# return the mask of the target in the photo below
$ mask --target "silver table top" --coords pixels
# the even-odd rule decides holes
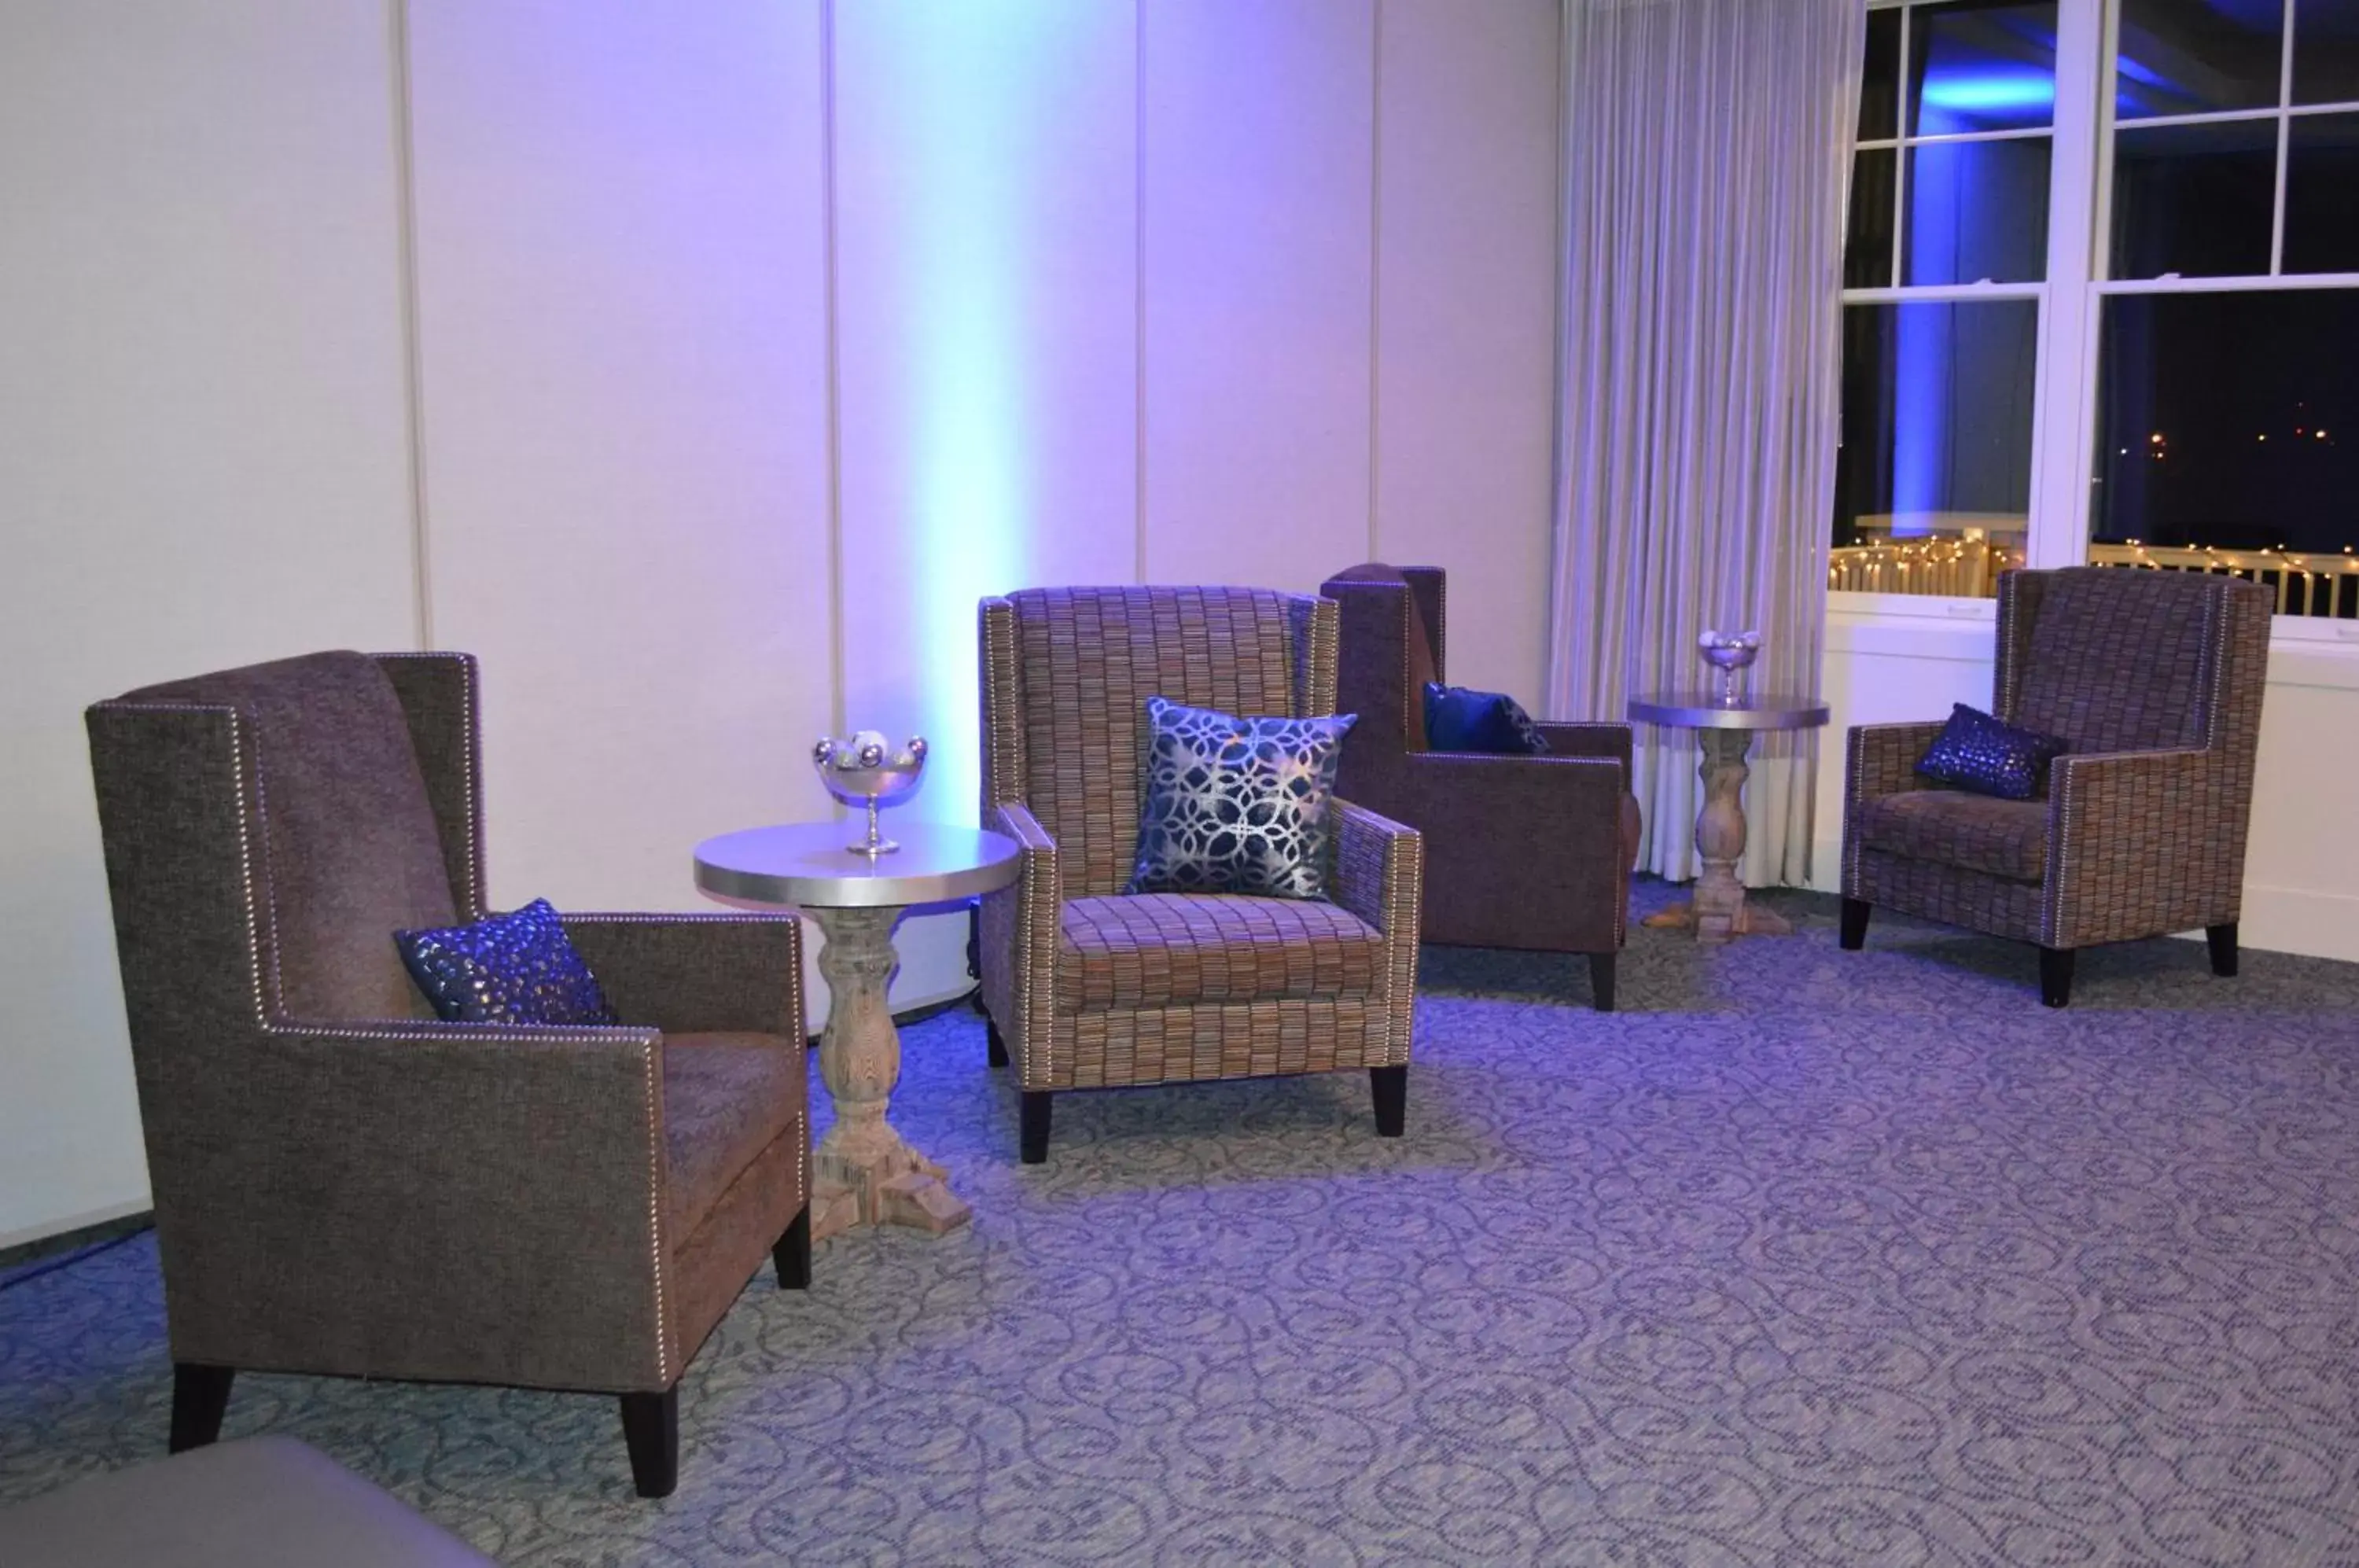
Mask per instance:
[[[1829,723],[1830,708],[1821,701],[1777,693],[1750,696],[1732,705],[1708,691],[1650,693],[1629,700],[1626,715],[1630,721],[1675,727],[1765,731],[1814,728]]]
[[[711,838],[696,847],[694,860],[696,885],[708,898],[740,907],[875,908],[912,906],[962,898],[995,890],[1016,881],[1020,873],[1018,844],[1003,834],[977,829],[887,817],[883,835],[898,843],[900,849],[872,861],[846,848],[864,830],[856,821],[796,823],[751,829]]]

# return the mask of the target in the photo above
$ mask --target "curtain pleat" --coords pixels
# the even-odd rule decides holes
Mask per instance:
[[[1864,27],[1864,0],[1566,0],[1565,234],[1551,644],[1546,706],[1560,717],[1621,717],[1631,695],[1707,684],[1695,639],[1707,627],[1763,633],[1753,690],[1818,694],[1839,415],[1839,331],[1844,199]],[[1754,751],[1742,875],[1747,884],[1799,883],[1809,878],[1816,735],[1766,736]],[[1639,727],[1634,786],[1647,819],[1641,867],[1680,880],[1697,875],[1698,747],[1692,734]]]

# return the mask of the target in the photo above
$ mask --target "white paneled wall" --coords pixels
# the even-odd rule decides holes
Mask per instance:
[[[1144,0],[1140,134],[1143,139],[1146,572],[1152,582],[1245,582],[1292,589],[1310,589],[1333,571],[1373,555],[1370,474],[1373,426],[1376,6],[1366,0]]]
[[[0,9],[0,517],[8,519],[5,879],[0,900],[0,1246],[146,1202],[79,708],[133,683],[325,646],[468,648],[484,659],[494,900],[693,908],[687,852],[705,833],[819,811],[805,747],[834,722],[926,728],[942,745],[925,813],[968,817],[973,788],[973,598],[1023,583],[1222,580],[1301,589],[1372,553],[1452,568],[1454,673],[1535,694],[1542,631],[1555,203],[1555,28],[1551,0],[730,0],[660,9],[614,0],[29,0]],[[913,1004],[963,987],[956,920],[913,933],[896,997]]]
[[[326,647],[410,647],[416,625],[391,60],[385,10],[376,0],[27,1],[0,7],[0,518],[8,547],[0,579],[0,1244],[145,1207],[145,1179],[82,719],[83,705],[136,684]]]
[[[702,836],[825,810],[806,754],[832,717],[821,15],[817,0],[653,9],[626,0],[412,0],[408,14],[430,637],[483,659],[491,897],[501,908],[542,896],[564,908],[695,909],[689,852]]]
[[[1375,556],[1396,562],[1440,565],[1448,571],[1447,676],[1456,683],[1519,693],[1536,707],[1543,686],[1549,562],[1549,530],[1529,527],[1537,501],[1543,515],[1552,472],[1558,188],[1558,0],[1384,0],[1378,42],[1377,279]]]

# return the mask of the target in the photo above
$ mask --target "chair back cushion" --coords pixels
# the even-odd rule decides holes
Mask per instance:
[[[2082,568],[2045,573],[2035,601],[2013,711],[2001,715],[2016,725],[2064,739],[2075,754],[2201,746],[2206,742],[2212,650],[2220,633],[2216,620],[2226,609],[2222,580],[2195,573],[2111,568]]]
[[[1035,588],[1008,595],[1016,623],[1016,688],[1020,693],[1024,799],[1060,847],[1067,897],[1117,894],[1132,877],[1140,809],[1148,697],[1245,716],[1305,716],[1316,684],[1305,643],[1313,600],[1259,589],[1204,587]],[[1332,664],[1325,673],[1324,712],[1332,707]]]
[[[329,652],[198,677],[131,692],[123,701],[234,707],[253,746],[259,833],[255,846],[257,902],[265,923],[266,981],[280,1011],[296,1019],[325,1021],[435,1016],[404,968],[393,940],[396,930],[455,924],[451,880],[402,706],[376,660],[357,652]]]

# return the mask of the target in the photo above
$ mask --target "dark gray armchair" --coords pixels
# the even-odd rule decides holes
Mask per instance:
[[[2205,928],[2216,974],[2234,976],[2238,965],[2237,928],[2270,634],[2271,599],[2260,585],[2223,576],[2118,567],[2012,572],[2000,577],[1994,712],[1999,719],[2066,740],[2071,749],[2052,764],[2043,798],[2017,801],[1936,788],[1914,771],[1942,723],[1862,725],[1849,731],[1840,944],[1856,951],[1877,908],[2038,945],[2043,1002],[2066,1007],[2079,948]]]
[[[784,1286],[808,1283],[810,1171],[799,924],[793,917],[567,915],[565,927],[628,1025],[611,1029],[461,1025],[436,1020],[396,954],[394,931],[479,917],[484,894],[475,664],[468,656],[336,653],[235,670],[136,691],[88,711],[93,768],[154,1202],[176,1378],[170,1440],[175,1452],[214,1440],[236,1369],[595,1390],[617,1397],[640,1494],[665,1496],[677,1480],[677,1382],[767,1252]]]

